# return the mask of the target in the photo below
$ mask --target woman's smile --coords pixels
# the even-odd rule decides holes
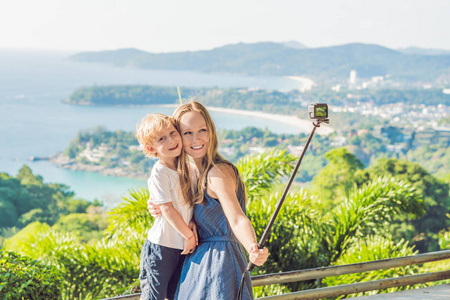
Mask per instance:
[[[203,148],[205,146],[203,145],[199,146],[192,146],[191,149],[195,150],[199,150]]]

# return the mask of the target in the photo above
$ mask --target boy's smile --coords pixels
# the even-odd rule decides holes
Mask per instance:
[[[178,148],[178,144],[172,148],[168,149],[171,151],[176,150]]]
[[[175,169],[175,158],[181,154],[182,146],[182,141],[180,135],[173,125],[169,126],[161,129],[158,133],[151,147],[149,147],[149,151],[156,154],[160,159],[162,163]]]

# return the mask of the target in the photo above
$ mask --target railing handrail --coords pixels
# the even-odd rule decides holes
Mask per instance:
[[[324,267],[270,274],[255,276],[251,277],[253,286],[258,286],[315,279],[333,276],[385,269],[436,261],[450,259],[450,250],[439,251],[403,257],[344,265]],[[450,279],[450,270],[438,272],[419,274],[393,278],[328,287],[306,290],[280,295],[257,298],[257,300],[273,300],[314,299],[328,297],[332,297],[368,291],[415,284],[441,280]],[[140,299],[140,294],[133,294],[104,299],[105,300],[121,299],[136,300]]]
[[[286,294],[258,298],[255,300],[299,300],[314,299],[334,297],[351,294],[369,291],[416,284],[447,279],[450,279],[450,270],[444,271],[406,276],[363,282],[328,287],[299,291]]]
[[[259,286],[280,283],[286,283],[307,280],[322,278],[333,276],[363,272],[404,266],[418,264],[435,261],[450,259],[450,250],[446,250],[442,251],[439,251],[403,257],[366,262],[344,265],[323,267],[285,272],[268,274],[256,276],[252,276],[252,286]]]

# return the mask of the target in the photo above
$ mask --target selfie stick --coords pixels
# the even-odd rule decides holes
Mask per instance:
[[[264,248],[265,243],[269,235],[271,229],[280,210],[289,190],[292,183],[299,168],[305,153],[315,132],[318,127],[320,127],[320,123],[329,123],[329,119],[322,119],[320,120],[316,120],[316,122],[313,122],[314,127],[308,139],[300,157],[290,178],[279,201],[275,210],[258,244],[258,248],[260,249]],[[240,286],[238,293],[237,300],[241,300],[244,281],[247,271],[250,272],[254,269],[255,265],[253,263],[249,262],[248,266],[242,275]]]

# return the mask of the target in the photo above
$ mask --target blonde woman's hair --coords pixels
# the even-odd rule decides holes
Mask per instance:
[[[190,112],[197,112],[201,114],[205,121],[209,138],[209,145],[206,154],[202,159],[202,170],[200,170],[200,177],[198,181],[198,187],[196,195],[191,199],[190,197],[191,205],[199,203],[204,204],[204,195],[207,185],[207,177],[208,173],[213,166],[220,163],[225,163],[231,166],[236,176],[237,184],[240,184],[243,191],[245,192],[245,188],[237,169],[232,163],[222,157],[218,152],[218,140],[215,125],[207,109],[201,104],[195,101],[191,101],[181,106],[174,112],[172,117],[176,127],[181,135],[180,125],[180,121],[183,115]],[[188,161],[185,151],[180,156],[178,167],[179,167],[180,181],[182,188],[190,188],[190,171],[187,163]],[[182,186],[189,183],[189,187],[184,187]]]
[[[169,126],[174,125],[172,118],[166,115],[158,113],[151,113],[153,114],[148,114],[143,118],[140,121],[136,126],[136,131],[135,135],[140,145],[140,148],[146,155],[158,157],[157,153],[153,153],[148,150],[148,146],[152,147],[159,132],[164,128],[171,127]]]

